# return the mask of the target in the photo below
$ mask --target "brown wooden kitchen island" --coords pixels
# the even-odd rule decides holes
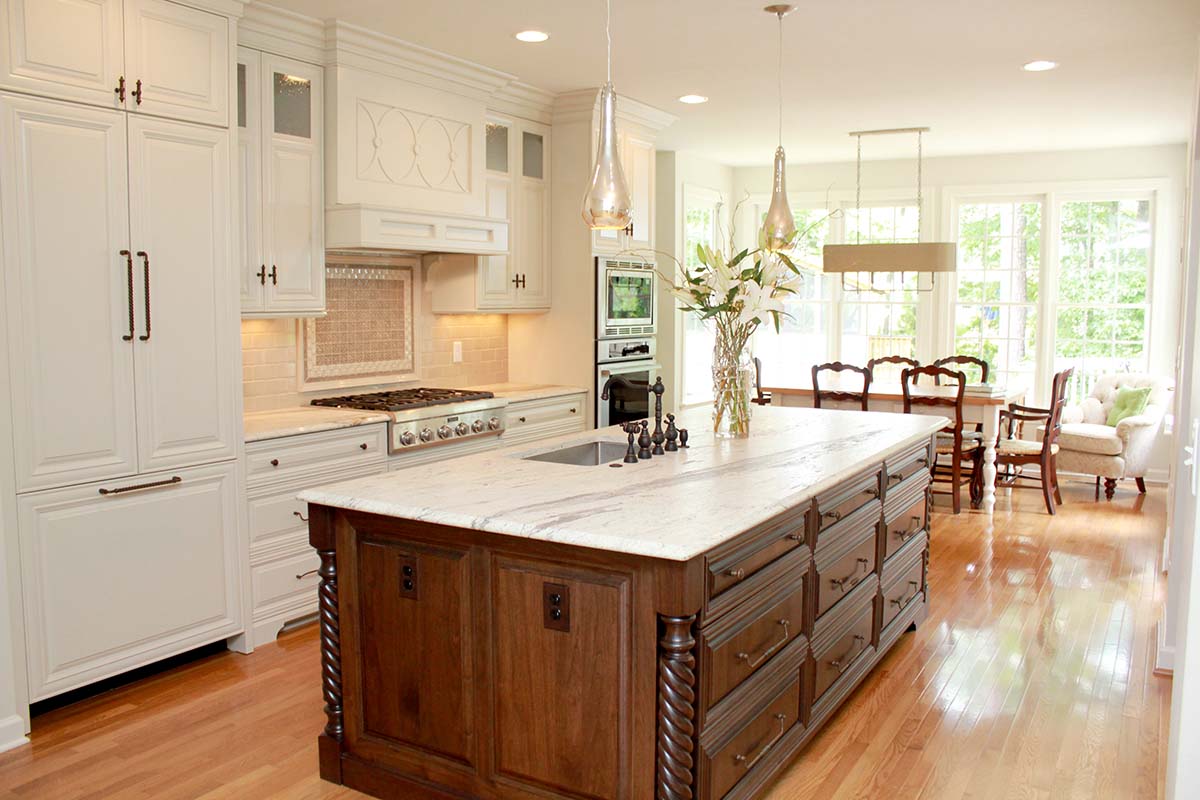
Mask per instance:
[[[901,635],[926,617],[931,437],[943,421],[935,417],[770,408],[756,411],[751,438],[730,442],[693,432],[691,448],[618,468],[535,461],[526,457],[590,442],[624,440],[616,428],[575,435],[533,449],[517,447],[311,490],[300,496],[310,504],[310,541],[320,554],[320,620],[326,726],[319,739],[321,776],[379,797],[582,798],[747,798],[757,796],[818,730]],[[682,415],[699,430],[708,415]]]

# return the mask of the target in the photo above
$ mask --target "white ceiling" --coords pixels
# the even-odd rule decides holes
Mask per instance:
[[[1200,0],[825,0],[801,3],[785,21],[784,143],[791,163],[852,160],[854,152],[849,130],[927,125],[934,129],[925,140],[927,155],[1050,150],[1185,142],[1200,31]],[[731,165],[768,164],[776,141],[776,23],[757,0],[613,0],[614,83],[618,92],[674,113],[680,119],[661,135],[660,148],[694,152]],[[335,17],[517,75],[523,81],[555,92],[599,85],[604,77],[604,2],[597,0],[267,0],[272,3],[321,19]],[[910,155],[914,144],[906,136],[867,140],[863,157],[872,159]],[[551,33],[544,44],[522,44],[511,35],[529,27]],[[1061,66],[1052,72],[1026,73],[1019,67],[1033,58],[1057,60]],[[710,103],[690,107],[675,100],[685,93],[708,95]]]

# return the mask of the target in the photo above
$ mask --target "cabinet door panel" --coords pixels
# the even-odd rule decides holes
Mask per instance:
[[[266,309],[272,311],[321,312],[325,301],[323,225],[324,218],[321,125],[322,115],[321,70],[313,66],[264,54],[261,79],[262,115],[266,153],[263,161],[265,201],[264,225],[265,253],[268,269],[275,268],[274,277],[266,281]]]
[[[133,354],[134,342],[122,339],[129,334],[127,264],[118,251],[129,247],[125,119],[121,112],[86,108],[37,99],[0,95],[0,153],[3,159],[4,252],[14,423],[15,464],[19,489],[41,488],[135,473],[136,459]]]
[[[115,90],[123,73],[122,8],[121,0],[0,0],[0,17],[5,25],[0,40],[0,83],[7,87],[114,108],[123,107]]]
[[[517,304],[522,307],[543,307],[550,306],[548,258],[548,187],[543,181],[523,179],[519,201],[519,225],[516,235],[518,256],[514,270],[522,279],[522,286],[516,292]]]
[[[237,121],[238,198],[240,203],[238,239],[240,293],[242,311],[262,311],[265,301],[266,268],[262,242],[262,157],[263,139],[260,78],[261,72],[260,53],[246,48],[239,48],[237,65],[238,75],[236,83],[238,88]]]
[[[653,143],[630,136],[626,136],[623,151],[624,165],[633,203],[632,234],[625,236],[625,247],[629,249],[642,249],[651,248],[653,244],[654,165],[655,151]]]
[[[240,628],[235,462],[128,479],[124,482],[140,484],[180,477],[180,482],[133,492],[101,495],[98,490],[120,488],[122,483],[92,484],[22,496],[18,501],[19,529],[31,696],[36,701],[236,632]]]
[[[230,195],[229,132],[222,130],[144,118],[130,118],[130,200],[132,239],[137,250],[146,252],[150,263],[149,285],[145,285],[144,266],[139,260],[137,298],[139,339],[134,346],[137,390],[139,465],[144,470],[235,456],[238,360],[229,356],[237,351],[237,330],[232,277],[231,221],[227,199]],[[148,291],[151,312],[149,321],[144,310]],[[150,329],[150,339],[139,340]]]
[[[129,110],[152,115],[224,126],[228,124],[230,49],[229,23],[226,18],[163,0],[125,0],[125,47],[128,81],[136,89],[136,81],[141,80],[141,103],[132,97],[125,104]]]

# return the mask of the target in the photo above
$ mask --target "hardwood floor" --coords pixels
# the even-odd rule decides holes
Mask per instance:
[[[1166,491],[1159,486],[1140,497],[1129,481],[1112,502],[1094,501],[1092,484],[1063,483],[1065,504],[1054,518],[1046,514],[1038,492],[1017,492],[1011,501],[1000,493],[992,525],[980,513],[935,514],[930,574],[931,616],[915,634],[907,634],[768,795],[775,800],[810,798],[1147,798],[1162,797],[1171,682],[1152,673],[1154,632],[1164,588],[1159,566]],[[323,725],[316,629],[308,625],[247,657],[226,652],[35,718],[31,746],[0,755],[0,798],[362,798],[359,794],[318,780],[315,737]]]

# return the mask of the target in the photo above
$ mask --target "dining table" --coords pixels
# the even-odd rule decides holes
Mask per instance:
[[[1000,412],[1010,404],[1023,402],[1027,391],[1024,387],[997,387],[989,394],[965,393],[963,401],[963,422],[966,429],[978,425],[982,432],[984,448],[982,472],[983,491],[980,509],[990,516],[995,507],[996,445],[1000,430]],[[872,382],[868,394],[868,409],[872,411],[904,413],[904,396],[901,382]],[[774,406],[812,407],[814,393],[810,380],[791,386],[764,386],[761,391]],[[862,394],[862,378],[855,374],[839,374],[821,378],[821,392],[854,392]],[[913,396],[935,396],[953,399],[959,388],[954,385],[917,385],[909,388]],[[912,413],[946,416],[952,411],[948,406],[914,405]],[[822,399],[821,408],[862,409],[859,401],[830,400]]]

